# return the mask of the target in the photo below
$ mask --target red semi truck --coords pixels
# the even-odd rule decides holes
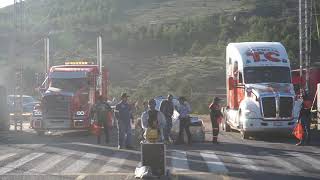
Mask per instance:
[[[41,105],[40,108],[34,110],[34,115],[30,126],[37,131],[39,135],[48,130],[60,129],[88,129],[91,124],[89,117],[89,114],[91,109],[95,103],[97,94],[105,98],[107,97],[107,88],[108,72],[106,68],[99,68],[99,66],[91,64],[87,62],[68,62],[64,65],[54,66],[50,68],[47,79],[48,86],[42,95]]]
[[[320,108],[319,105],[319,94],[320,74],[320,67],[311,67],[309,70],[309,81],[308,86],[307,88],[306,77],[306,73],[307,73],[306,69],[302,69],[302,76],[300,79],[300,69],[292,70],[292,82],[295,88],[295,91],[297,95],[301,94],[299,89],[303,89],[303,91],[307,91],[311,98],[312,102],[311,107],[312,105],[312,112],[314,112],[314,121],[318,121],[317,125],[319,130],[320,130],[320,114],[318,109]]]
[[[315,94],[317,90],[317,84],[320,83],[320,67],[311,67],[309,70],[309,80],[308,91],[311,97],[315,97]],[[297,70],[292,70],[292,82],[294,86],[295,91],[297,95],[300,94],[300,90],[301,86],[304,90],[306,86],[306,69],[304,69],[302,70],[303,74],[302,73],[302,78],[300,78],[300,69],[295,69]]]

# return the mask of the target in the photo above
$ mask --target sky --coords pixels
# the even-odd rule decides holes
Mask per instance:
[[[0,0],[0,8],[2,8],[6,6],[10,5],[14,3],[14,0]]]

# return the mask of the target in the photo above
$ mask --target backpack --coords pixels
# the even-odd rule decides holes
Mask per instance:
[[[156,129],[158,128],[158,118],[157,120],[158,111],[154,110],[148,110],[149,119],[148,120],[148,124],[149,128]]]

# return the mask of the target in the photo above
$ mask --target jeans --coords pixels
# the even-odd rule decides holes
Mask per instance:
[[[164,139],[167,141],[169,141],[170,133],[171,135],[172,123],[172,118],[170,117],[166,117],[166,123],[164,135]]]
[[[184,143],[184,135],[183,131],[185,130],[188,138],[188,143],[190,144],[192,143],[191,134],[189,127],[189,123],[190,125],[189,121],[190,121],[188,117],[186,118],[180,118],[180,122],[179,131],[178,143]]]
[[[218,124],[217,119],[211,119],[212,125],[212,131],[213,137],[213,141],[217,141],[218,136],[219,132],[219,122]]]
[[[310,131],[310,123],[311,123],[309,118],[305,116],[302,116],[301,119],[301,123],[304,130],[304,134],[302,139],[301,142],[301,143],[305,143],[305,140],[307,144],[308,142],[309,144],[311,136]]]
[[[104,127],[105,141],[107,143],[109,143],[109,128],[107,124],[107,122],[98,122],[98,124],[101,128],[102,126]],[[101,134],[97,136],[97,143],[100,144],[101,142]]]
[[[132,136],[131,124],[129,120],[129,122],[122,122],[118,121],[118,144],[120,147],[124,147],[124,145],[127,146],[131,146]]]

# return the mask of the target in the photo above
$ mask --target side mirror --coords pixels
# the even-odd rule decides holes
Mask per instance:
[[[229,77],[228,82],[228,84],[229,90],[233,90],[235,85],[233,84],[235,83],[233,77]]]

